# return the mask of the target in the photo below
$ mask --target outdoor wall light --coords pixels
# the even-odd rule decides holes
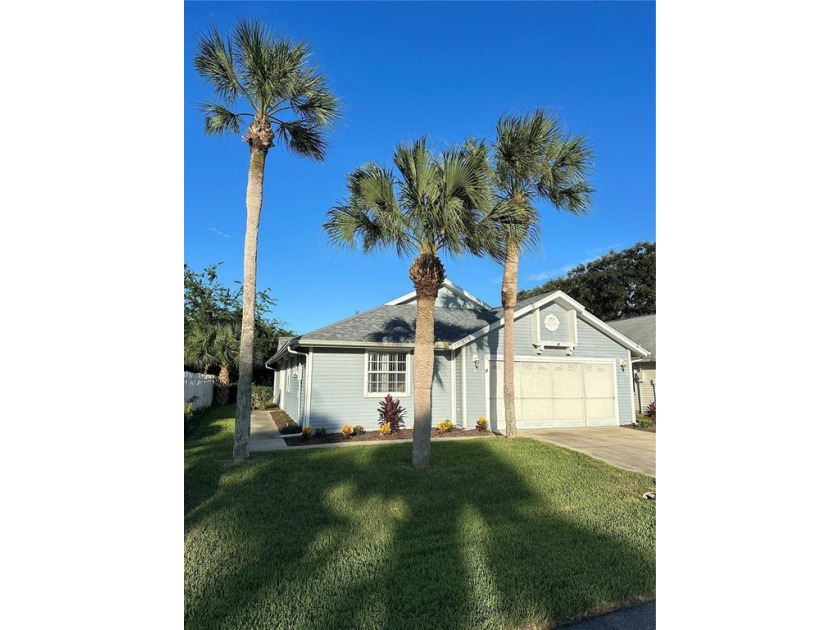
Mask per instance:
[[[476,370],[478,370],[480,362],[480,359],[478,355],[473,355],[473,357],[472,359]]]
[[[626,371],[627,366],[627,362],[625,360],[621,360],[620,362],[620,366],[622,370],[622,371]]]

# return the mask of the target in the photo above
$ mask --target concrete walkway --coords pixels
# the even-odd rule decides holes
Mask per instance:
[[[254,410],[251,414],[251,430],[249,444],[249,452],[264,451],[273,451],[291,448],[286,445],[285,441],[281,436],[268,410]]]
[[[656,477],[656,433],[648,432],[619,427],[590,427],[584,428],[550,429],[519,429],[518,435],[544,441],[584,453],[618,467],[646,474]]]
[[[655,630],[656,624],[656,613],[655,600],[594,618],[578,623],[563,626],[555,630]]]

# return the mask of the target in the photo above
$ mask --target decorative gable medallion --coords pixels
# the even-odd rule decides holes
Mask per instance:
[[[559,321],[557,317],[553,314],[548,314],[544,320],[544,325],[547,330],[553,332],[557,330],[559,326]]]

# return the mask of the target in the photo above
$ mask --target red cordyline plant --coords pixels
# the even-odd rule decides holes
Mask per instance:
[[[654,427],[656,424],[656,402],[654,401],[648,405],[647,414],[651,417]]]
[[[399,399],[393,399],[389,393],[379,404],[379,426],[381,427],[386,423],[390,423],[391,432],[401,429],[404,423],[403,419],[406,410],[400,404]]]

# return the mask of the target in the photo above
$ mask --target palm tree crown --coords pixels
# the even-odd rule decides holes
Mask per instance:
[[[527,222],[530,229],[525,233],[520,229],[508,230],[510,241],[529,243],[537,238],[539,214],[534,204],[539,199],[546,200],[557,209],[580,215],[588,211],[593,190],[586,179],[592,164],[592,154],[583,136],[563,133],[557,120],[542,110],[538,109],[525,117],[513,115],[503,116],[498,122],[496,139],[494,143],[493,170],[498,205],[508,207],[508,217],[517,217],[515,227]]]
[[[244,123],[249,121],[245,139],[252,147],[268,151],[277,135],[291,152],[321,161],[325,156],[326,144],[322,134],[339,116],[339,102],[327,87],[326,79],[309,64],[310,51],[307,44],[277,37],[260,22],[244,20],[236,25],[227,39],[214,27],[197,39],[198,53],[194,59],[194,65],[199,74],[211,84],[218,100],[202,102],[201,108],[205,115],[205,131],[211,135],[228,133],[239,134]],[[248,112],[238,112],[237,107],[247,104]]]
[[[415,254],[435,255],[444,251],[457,255],[478,249],[477,228],[490,199],[489,173],[486,167],[486,150],[483,145],[463,146],[449,149],[436,157],[430,150],[424,137],[412,143],[398,145],[393,158],[398,173],[373,163],[364,164],[347,176],[348,198],[328,212],[324,227],[333,243],[341,246],[360,247],[365,254],[375,250],[393,248],[400,257]]]

